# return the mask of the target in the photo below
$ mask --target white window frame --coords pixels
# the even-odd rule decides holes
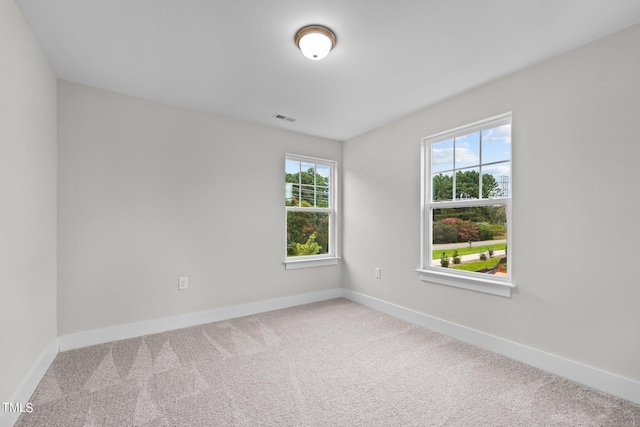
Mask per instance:
[[[450,201],[433,201],[432,194],[431,148],[433,144],[472,133],[512,123],[512,114],[509,112],[440,133],[428,136],[422,139],[421,172],[422,176],[421,185],[421,267],[416,270],[420,279],[424,281],[507,297],[511,297],[511,291],[515,286],[512,281],[513,262],[510,261],[506,277],[497,277],[484,274],[451,269],[432,266],[433,214],[434,209],[498,205],[506,205],[507,215],[507,246],[510,260],[513,260],[512,229],[512,194],[507,197],[483,199],[458,200],[454,199]],[[513,173],[511,173],[509,186],[513,189]],[[510,161],[513,172],[513,156],[511,151]],[[513,145],[513,130],[510,137]]]
[[[285,206],[284,225],[285,225],[284,246],[284,255],[285,259],[283,263],[286,270],[298,269],[324,266],[337,265],[340,259],[338,255],[338,196],[337,192],[338,184],[338,166],[337,161],[288,153],[285,156],[285,160],[291,160],[300,162],[311,163],[329,166],[330,170],[329,191],[329,208],[307,207],[301,207]],[[287,254],[287,222],[288,212],[324,212],[329,214],[329,245],[327,253],[315,255],[289,257]]]

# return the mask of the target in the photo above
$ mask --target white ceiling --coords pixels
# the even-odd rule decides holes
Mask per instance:
[[[210,0],[15,0],[57,74],[62,79],[151,100],[343,141],[464,91],[562,53],[640,22],[640,0]],[[338,40],[336,48],[323,61],[309,61],[299,51],[293,41],[298,28],[312,24],[323,24],[334,30]],[[277,113],[297,119],[293,123],[271,117]]]

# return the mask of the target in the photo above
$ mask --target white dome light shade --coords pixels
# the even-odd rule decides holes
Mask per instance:
[[[336,39],[334,34],[328,28],[319,26],[308,26],[298,31],[295,41],[297,46],[299,47],[304,56],[312,60],[320,60],[326,57],[331,49],[336,46]]]
[[[311,33],[303,36],[299,42],[299,46],[304,56],[312,60],[319,60],[325,58],[328,54],[332,47],[332,43],[330,39],[323,34],[317,33]]]

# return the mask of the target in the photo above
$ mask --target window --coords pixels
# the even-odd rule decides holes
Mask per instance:
[[[511,155],[511,113],[498,116],[445,132],[423,138],[423,171],[422,257],[422,266],[418,271],[421,280],[510,297],[512,286],[510,265],[507,261],[507,252],[512,260],[511,237],[512,160]]]
[[[295,155],[287,155],[285,162],[285,200],[286,222],[286,256],[285,265],[286,269],[293,269],[337,264],[336,213],[336,162],[332,161]]]

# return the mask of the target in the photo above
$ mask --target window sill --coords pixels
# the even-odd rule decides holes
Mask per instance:
[[[465,276],[432,270],[416,269],[416,271],[421,280],[428,282],[466,289],[510,298],[511,296],[511,290],[516,286],[506,281]]]
[[[288,259],[284,261],[285,270],[290,270],[308,268],[337,265],[341,257],[326,257],[324,258],[315,258],[293,259]]]

